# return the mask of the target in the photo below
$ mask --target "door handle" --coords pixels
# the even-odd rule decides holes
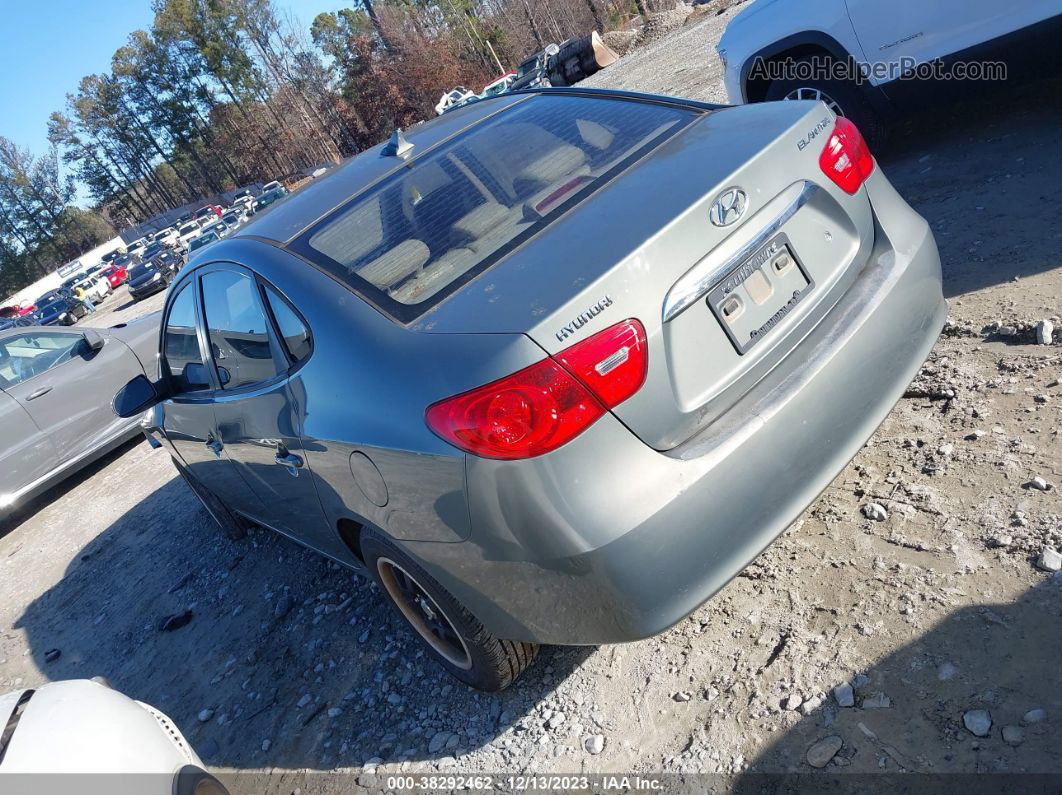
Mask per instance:
[[[224,447],[222,443],[213,437],[209,437],[205,443],[205,446],[213,452],[216,456],[220,458]]]
[[[52,386],[46,386],[48,387],[43,387],[36,390],[26,397],[27,401],[36,399],[45,395],[52,391]]]
[[[278,452],[274,459],[275,463],[285,467],[291,476],[297,477],[299,473],[298,471],[303,465],[303,459],[295,454],[289,453],[282,453]]]

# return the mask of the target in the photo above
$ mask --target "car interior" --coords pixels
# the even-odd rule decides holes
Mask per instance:
[[[77,335],[52,333],[23,334],[0,341],[0,386],[7,388],[40,374],[78,354],[82,347],[83,339]]]
[[[343,276],[355,275],[402,304],[420,304],[487,260],[494,258],[556,217],[567,200],[586,190],[588,194],[611,168],[674,126],[687,115],[672,109],[635,103],[569,97],[538,107],[535,102],[500,115],[412,165],[312,235],[308,244],[343,268]]]

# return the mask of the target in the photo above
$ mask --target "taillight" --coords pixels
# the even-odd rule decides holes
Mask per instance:
[[[874,161],[866,142],[857,127],[848,118],[838,117],[833,130],[819,159],[820,169],[847,194],[854,195],[873,171]]]
[[[608,410],[615,407],[636,393],[644,383],[647,370],[647,347],[644,328],[637,319],[629,319],[594,335],[557,354],[555,358],[592,391]]]
[[[509,460],[530,458],[553,451],[583,432],[607,412],[637,392],[644,382],[647,369],[647,347],[644,329],[639,321],[631,319],[611,327],[565,350],[553,358],[548,358],[504,378],[434,404],[426,410],[426,421],[430,429],[446,441],[467,452],[485,458]]]

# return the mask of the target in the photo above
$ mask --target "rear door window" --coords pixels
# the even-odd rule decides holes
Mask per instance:
[[[245,274],[227,270],[206,272],[201,280],[207,335],[223,389],[232,390],[267,381],[275,377],[279,371],[274,358],[268,330],[268,322],[255,281]]]
[[[415,318],[549,224],[573,204],[583,200],[634,161],[697,117],[694,111],[675,106],[605,98],[542,95],[523,102],[418,158],[371,190],[323,220],[293,245],[403,323]]]

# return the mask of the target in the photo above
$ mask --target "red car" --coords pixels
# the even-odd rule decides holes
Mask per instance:
[[[218,205],[209,204],[196,211],[193,217],[196,222],[204,218],[209,218],[213,215],[219,218],[222,216],[222,208]]]
[[[102,275],[107,278],[111,288],[114,289],[127,281],[127,270],[124,265],[120,266],[112,265],[102,271]]]
[[[9,306],[0,307],[0,319],[8,319],[22,317],[30,314],[36,310],[36,305],[25,306],[27,307]]]

